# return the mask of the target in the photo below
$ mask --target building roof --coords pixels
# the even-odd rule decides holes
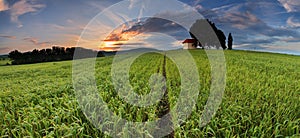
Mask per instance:
[[[186,43],[195,43],[197,41],[194,39],[187,39],[182,42],[183,44]]]

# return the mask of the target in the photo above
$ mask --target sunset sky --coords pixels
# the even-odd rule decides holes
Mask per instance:
[[[81,33],[85,27],[95,16],[106,8],[121,1],[119,0],[0,0],[0,54],[6,54],[13,50],[17,49],[21,51],[30,51],[28,50],[47,48],[57,45],[67,47],[77,46],[76,45]],[[294,0],[222,0],[179,0],[182,2],[193,7],[205,17],[213,21],[219,28],[223,30],[226,36],[231,32],[234,38],[234,46],[233,48],[287,53],[300,54],[300,0]],[[129,37],[142,33],[137,26],[140,25],[144,29],[151,30],[156,21],[151,19],[143,19],[139,25],[133,21],[125,26],[126,30],[135,30],[129,31],[122,37]],[[130,45],[136,45],[148,43],[158,43],[163,44],[169,37],[165,36],[160,40],[161,37],[153,37],[162,34],[150,33],[144,34],[148,39],[137,39],[142,41],[138,41],[126,42]],[[167,34],[182,40],[189,35],[185,32],[179,33],[166,29]],[[174,42],[175,47],[167,44],[165,49],[178,48],[180,43]],[[107,42],[107,49],[109,49],[111,43],[115,46],[123,44],[123,40],[119,43]],[[162,1],[162,5],[168,5],[168,1]],[[139,0],[129,0],[133,3]],[[94,44],[98,44],[96,41],[103,41],[101,40],[95,40]],[[176,25],[170,24],[174,29]],[[125,9],[130,7],[123,6]],[[153,29],[162,29],[158,27]],[[169,41],[173,41],[171,37]]]

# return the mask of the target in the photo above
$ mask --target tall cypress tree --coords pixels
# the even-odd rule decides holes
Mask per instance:
[[[228,49],[231,50],[232,50],[233,38],[231,34],[232,33],[229,33],[228,40]]]

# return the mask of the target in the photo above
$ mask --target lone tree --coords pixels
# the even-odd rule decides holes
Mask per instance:
[[[232,33],[229,33],[228,40],[228,50],[232,50],[233,38],[231,34]]]

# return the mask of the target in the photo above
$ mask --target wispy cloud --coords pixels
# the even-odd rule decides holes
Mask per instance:
[[[246,13],[229,13],[225,14],[225,16],[221,19],[224,21],[231,23],[233,27],[240,29],[245,29],[250,27],[253,26],[257,25],[260,21],[257,17],[249,12],[244,12]]]
[[[0,12],[3,11],[5,11],[9,9],[9,5],[7,4],[6,0],[0,0]]]
[[[290,42],[299,40],[300,34],[296,29],[292,29],[300,25],[297,22],[296,18],[290,18],[286,22],[288,27],[284,27],[285,25],[281,27],[272,26],[269,21],[271,15],[274,16],[274,12],[279,12],[275,9],[278,4],[267,2],[246,2],[244,3],[235,3],[218,7],[211,9],[205,9],[200,11],[204,16],[210,19],[227,32],[227,33],[232,32],[236,38],[235,44],[253,44],[262,45],[285,41]],[[258,16],[257,12],[265,12],[264,15],[259,15]],[[266,17],[265,14],[268,14],[268,20],[262,17]],[[281,38],[288,38],[289,39],[283,39]],[[292,10],[295,11],[296,9]]]
[[[46,26],[49,27],[49,26],[54,29],[60,31],[68,31],[66,32],[73,31],[80,32],[84,30],[85,24],[78,21],[75,21],[71,19],[68,19],[64,22],[66,23],[59,24],[53,23],[55,24],[44,24],[46,28]]]
[[[52,43],[50,42],[39,42],[37,38],[31,37],[26,37],[28,38],[24,38],[23,40],[33,43],[35,45],[40,46],[44,46]]]
[[[21,21],[19,21],[19,16],[23,15],[27,13],[34,12],[36,12],[42,8],[43,8],[47,5],[41,4],[37,4],[35,0],[21,0],[17,2],[12,6],[10,7],[11,21],[18,24],[18,27],[22,27],[23,26]]]
[[[59,30],[63,30],[67,27],[61,25],[55,24],[51,24],[51,26],[55,29]]]
[[[16,39],[16,36],[3,35],[0,35],[1,38]]]
[[[295,28],[300,27],[300,22],[296,22],[294,21],[294,17],[292,16],[293,17],[289,17],[287,21],[287,24],[291,27],[297,27]]]
[[[298,0],[278,0],[286,10],[288,12],[299,12],[300,10],[300,1]]]

